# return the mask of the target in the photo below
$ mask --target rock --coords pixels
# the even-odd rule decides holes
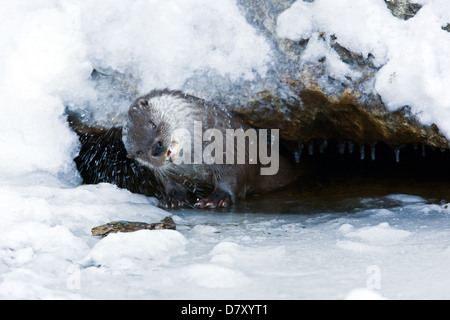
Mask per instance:
[[[334,34],[319,33],[318,38],[295,41],[278,37],[276,30],[278,16],[293,4],[296,0],[237,0],[242,13],[250,24],[266,37],[271,46],[274,58],[266,77],[261,77],[241,83],[217,82],[210,73],[193,75],[182,88],[176,88],[226,106],[250,125],[259,128],[278,128],[283,144],[294,154],[299,145],[310,145],[315,142],[336,141],[349,141],[353,144],[363,146],[367,144],[371,146],[381,142],[395,150],[404,145],[420,145],[434,148],[449,149],[449,142],[436,125],[422,125],[407,105],[396,111],[389,111],[374,89],[375,77],[380,67],[373,64],[373,55],[363,56],[344,47]],[[143,92],[137,92],[139,80],[132,75],[122,74],[114,70],[92,72],[92,80],[103,88],[110,86],[116,94],[112,100],[122,102],[109,117],[115,119],[109,123],[93,123],[88,119],[78,119],[75,111],[71,113],[72,127],[79,134],[82,145],[82,151],[76,161],[80,170],[91,176],[90,181],[94,183],[107,179],[102,174],[113,161],[115,169],[107,175],[114,183],[143,194],[156,194],[159,187],[154,184],[151,172],[127,160],[121,142],[120,119],[132,100]],[[302,61],[301,56],[310,41],[325,41],[337,55],[358,77],[347,76],[343,79],[332,78],[326,66],[326,56],[314,61]],[[392,14],[400,19],[409,19],[419,11],[422,6],[406,0],[385,0],[386,4]],[[108,161],[103,161],[105,150],[114,154],[109,156]],[[106,150],[113,140],[113,150]],[[134,168],[130,172],[124,173],[130,166]],[[105,167],[100,171],[98,164]],[[251,90],[241,90],[248,86]]]
[[[442,26],[442,29],[448,32],[450,32],[450,23],[448,23],[444,26]]]
[[[91,232],[93,236],[100,236],[104,237],[111,233],[124,232],[134,232],[140,230],[154,230],[169,229],[176,230],[176,225],[171,217],[166,217],[158,223],[154,223],[134,222],[124,221],[110,222],[104,225],[92,228]]]
[[[415,16],[415,15],[422,7],[422,5],[415,3],[413,3],[408,0],[385,0],[386,3],[388,7],[391,11],[394,16],[404,20],[407,20]]]
[[[344,82],[329,75],[321,59],[314,63],[302,63],[299,59],[309,39],[297,42],[279,38],[276,33],[276,20],[279,14],[291,6],[294,1],[288,0],[254,0],[252,1],[238,1],[246,15],[247,20],[264,34],[273,45],[277,61],[274,70],[266,80],[266,88],[258,92],[252,100],[241,101],[238,105],[232,103],[231,108],[250,124],[263,128],[279,128],[281,137],[286,140],[307,142],[317,140],[351,140],[355,142],[372,144],[378,141],[383,142],[394,147],[404,143],[416,145],[421,144],[434,147],[448,148],[448,141],[435,125],[425,126],[419,122],[408,106],[394,112],[388,111],[379,95],[369,92],[364,88],[373,86],[375,75],[379,68],[373,65],[370,55],[366,58],[342,46],[334,35],[320,34],[319,37],[329,41],[333,50],[338,54],[341,60],[357,72],[364,76],[360,79],[347,78]],[[402,0],[385,1],[395,16],[407,19],[415,15],[421,6]]]

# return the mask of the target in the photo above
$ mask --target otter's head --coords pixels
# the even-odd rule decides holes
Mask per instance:
[[[158,168],[169,162],[172,162],[174,158],[178,153],[178,144],[171,139],[172,130],[168,121],[165,121],[164,116],[157,108],[153,108],[150,102],[145,98],[138,98],[131,106],[128,112],[128,118],[123,128],[123,142],[128,153],[128,157],[136,160],[142,164],[152,168]]]

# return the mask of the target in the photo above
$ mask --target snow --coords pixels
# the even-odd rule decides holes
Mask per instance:
[[[449,33],[442,29],[450,20],[450,6],[447,0],[429,0],[419,1],[423,6],[414,17],[405,21],[393,16],[383,0],[316,0],[312,3],[298,0],[288,9],[279,15],[277,22],[277,35],[282,38],[286,38],[296,41],[309,38],[311,42],[306,49],[304,61],[316,61],[325,56],[329,72],[339,80],[350,75],[354,80],[362,78],[362,73],[359,77],[335,57],[336,53],[331,48],[329,36],[334,35],[342,46],[367,58],[371,53],[374,65],[382,68],[376,73],[375,93],[379,94],[389,109],[394,110],[408,105],[424,124],[435,123],[447,137],[450,133],[450,125],[448,121],[450,110],[448,92],[450,64],[447,58],[450,53],[450,40]],[[325,41],[321,40],[321,49],[317,50],[318,35],[322,32],[326,34]]]
[[[0,298],[5,299],[256,299],[407,299],[449,298],[448,264],[450,260],[450,211],[442,205],[427,204],[425,199],[403,195],[369,199],[353,199],[361,209],[356,212],[325,212],[300,204],[281,204],[273,207],[289,207],[289,213],[256,213],[241,212],[238,207],[231,213],[209,212],[190,209],[177,210],[170,213],[155,207],[155,199],[130,193],[107,183],[73,188],[43,187],[2,187],[0,245]],[[133,233],[111,234],[104,238],[91,237],[90,229],[105,222],[121,220],[156,222],[171,213],[177,225],[177,230],[144,230]],[[375,276],[380,286],[372,288],[369,281]],[[373,208],[375,203],[383,203],[385,207]]]
[[[371,290],[363,288],[361,289],[355,289],[350,292],[346,297],[345,299],[348,300],[385,300],[385,298],[378,293],[372,290]]]
[[[217,79],[232,83],[264,77],[273,58],[269,44],[246,21],[233,0],[95,1],[24,0],[11,2],[1,0],[0,5],[0,109],[0,299],[297,299],[301,298],[368,299],[450,298],[448,268],[450,260],[450,211],[444,205],[430,204],[418,196],[396,195],[380,198],[352,199],[360,209],[351,213],[331,208],[326,211],[298,202],[271,199],[267,205],[221,212],[186,209],[168,212],[156,207],[156,199],[134,194],[109,184],[83,185],[72,160],[80,147],[76,136],[67,125],[64,113],[66,104],[78,108],[89,102],[96,110],[98,119],[106,118],[128,105],[107,99],[112,95],[88,80],[93,67],[139,75],[138,92],[165,86],[179,88],[194,78]],[[334,33],[342,45],[365,55],[371,52],[380,68],[376,88],[392,110],[407,102],[427,121],[434,121],[448,134],[448,101],[447,96],[449,35],[440,28],[449,18],[449,5],[444,1],[421,1],[424,5],[416,17],[404,22],[392,17],[381,0],[351,2],[317,0],[313,3],[297,2],[279,17],[279,36],[298,39],[322,32]],[[145,230],[133,233],[112,234],[104,238],[92,237],[91,227],[118,220],[156,222],[171,214],[177,224],[177,230]],[[314,55],[328,55],[329,68],[337,78],[354,72],[337,60],[327,43],[311,42],[305,52],[305,59],[314,59]]]

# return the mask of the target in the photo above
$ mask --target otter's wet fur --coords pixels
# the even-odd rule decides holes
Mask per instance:
[[[247,194],[262,194],[281,187],[293,181],[295,176],[288,161],[280,156],[278,174],[272,175],[260,175],[261,164],[208,164],[204,163],[196,164],[174,163],[172,157],[177,156],[172,137],[173,132],[180,128],[186,128],[194,138],[193,121],[201,121],[203,130],[212,129],[217,129],[224,133],[226,129],[237,129],[241,128],[245,131],[250,128],[241,120],[233,116],[226,110],[216,105],[199,98],[176,91],[165,90],[153,91],[135,100],[130,107],[127,119],[123,128],[123,140],[129,157],[153,170],[156,177],[163,186],[164,194],[159,203],[161,207],[172,208],[193,204],[198,207],[205,208],[226,207],[239,198],[245,198]],[[212,191],[209,195],[202,195],[203,186],[209,186]],[[248,143],[246,143],[245,152],[248,159]],[[190,199],[192,193],[195,197],[192,203]],[[194,151],[192,138],[190,149]],[[202,142],[204,147],[208,142]]]

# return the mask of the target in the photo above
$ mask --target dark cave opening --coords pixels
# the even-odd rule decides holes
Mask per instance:
[[[450,150],[429,147],[422,145],[404,145],[394,148],[382,142],[372,146],[368,144],[361,145],[351,142],[345,143],[329,140],[325,149],[322,140],[304,147],[297,168],[301,177],[294,187],[299,189],[299,192],[321,195],[338,190],[343,193],[361,194],[361,196],[366,196],[396,193],[403,193],[416,195],[431,199],[450,200]]]
[[[420,145],[403,145],[396,149],[381,142],[372,147],[368,144],[361,145],[350,142],[339,142],[332,139],[326,142],[318,141],[304,145],[300,155],[284,150],[284,155],[288,157],[295,166],[299,176],[298,180],[283,190],[298,197],[307,196],[326,196],[331,193],[340,193],[344,196],[372,196],[393,193],[403,193],[421,196],[438,200],[450,200],[450,150],[433,148]],[[78,134],[81,145],[80,153],[74,160],[85,184],[94,184],[104,182],[111,183],[135,193],[159,197],[162,189],[155,180],[152,171],[126,157],[127,154],[121,139],[121,127],[105,129],[93,128],[79,122],[74,114],[69,114],[68,120],[73,130]],[[295,164],[295,158],[299,156],[299,162]]]

